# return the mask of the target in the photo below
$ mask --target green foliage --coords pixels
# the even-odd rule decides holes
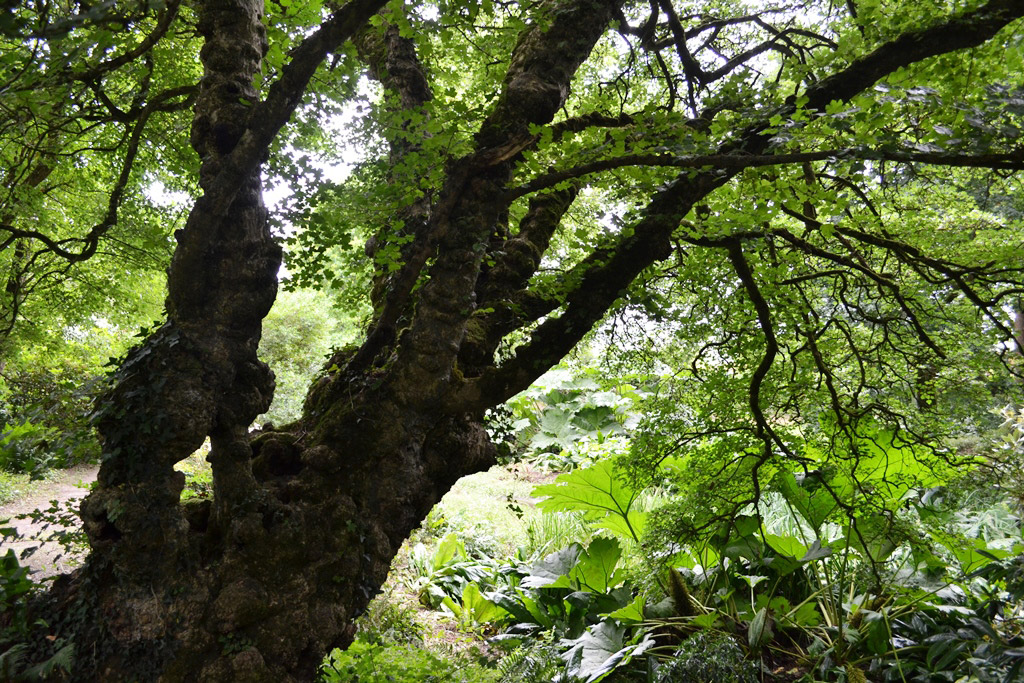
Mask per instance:
[[[95,399],[106,383],[105,375],[112,355],[119,355],[131,342],[126,331],[91,323],[79,328],[65,330],[56,343],[25,345],[9,358],[0,381],[0,421],[4,452],[8,458],[19,463],[14,469],[39,475],[49,468],[68,467],[78,463],[94,461],[99,457],[100,447],[89,419]],[[0,468],[4,467],[4,457],[0,455]]]
[[[475,557],[504,557],[513,554],[517,547],[527,542],[530,528],[539,523],[542,516],[525,503],[530,495],[538,473],[527,467],[508,469],[496,466],[487,471],[465,477],[456,483],[428,515],[423,524],[422,534],[416,538],[439,538],[453,532],[465,548],[468,555]]]
[[[120,321],[151,315],[160,302],[163,271],[170,257],[170,235],[183,217],[154,199],[147,191],[156,180],[173,190],[195,190],[191,176],[199,160],[188,152],[188,88],[199,80],[198,41],[193,32],[172,30],[131,59],[115,59],[139,47],[140,36],[153,32],[171,3],[132,2],[123,6],[29,3],[4,8],[4,15],[21,33],[0,35],[0,80],[7,84],[0,96],[0,166],[3,180],[0,207],[4,232],[0,261],[4,284],[0,297],[0,354],[7,360],[20,348],[51,335],[59,339],[65,331],[91,324],[94,316]]]
[[[537,256],[543,263],[509,307],[512,329],[497,354],[526,374],[558,360],[525,345],[537,368],[516,367],[513,351],[542,319],[546,332],[565,320],[566,349],[608,309],[623,314],[611,325],[640,328],[640,344],[621,344],[617,326],[596,337],[611,350],[633,345],[664,378],[651,383],[559,369],[510,403],[515,454],[569,474],[536,489],[543,522],[512,494],[485,523],[443,510],[427,523],[440,542],[411,548],[414,588],[428,606],[444,605],[470,630],[518,619],[510,634],[520,640],[538,632],[567,653],[561,676],[596,681],[646,653],[644,618],[672,608],[689,645],[657,673],[687,678],[742,677],[736,646],[768,661],[782,649],[825,679],[1017,675],[1013,559],[1022,549],[1013,507],[951,510],[942,488],[993,461],[949,452],[944,435],[976,430],[996,394],[1007,394],[1004,311],[1020,293],[1020,182],[1012,170],[984,168],[986,155],[1018,154],[1023,121],[1021,35],[1013,29],[968,51],[916,60],[899,70],[854,74],[864,91],[811,104],[814,89],[846,79],[829,76],[871,54],[886,41],[981,2],[862,0],[754,9],[741,2],[700,2],[679,17],[631,3],[580,69],[553,125],[535,125],[507,161],[480,245],[488,269],[500,260],[535,194],[517,190],[554,172],[594,163],[612,172],[571,174],[547,187],[581,191]],[[42,336],[71,338],[95,322],[136,318],[163,298],[158,284],[180,216],[156,197],[155,183],[194,196],[197,160],[188,147],[187,89],[199,81],[194,8],[188,3],[166,36],[153,34],[170,2],[12,4],[0,17],[1,240],[0,359],[8,386],[0,434],[0,466],[26,471],[87,458],[97,450],[78,412],[94,370],[44,377],[33,366],[72,363],[70,343],[36,348]],[[466,181],[447,174],[477,148],[479,123],[495,110],[507,61],[527,25],[552,22],[548,3],[443,2],[389,7],[366,32],[391,24],[415,45],[432,90],[424,105],[407,109],[399,94],[368,85],[354,45],[339,47],[269,151],[269,184],[289,190],[273,220],[289,247],[290,286],[323,290],[344,305],[345,319],[310,291],[285,294],[266,321],[261,352],[278,374],[277,399],[264,419],[281,424],[298,418],[305,385],[369,309],[370,278],[399,271],[409,244],[420,237],[442,264],[445,240],[458,232],[444,222]],[[266,4],[267,50],[256,84],[261,89],[282,73],[296,44],[317,28],[330,3],[283,0]],[[649,577],[672,570],[662,601],[652,606],[624,566],[638,544],[647,543]],[[399,655],[378,636],[342,664],[350,675],[374,676]],[[1005,478],[1020,503],[1020,418],[1006,413]],[[511,515],[523,518],[529,543],[511,567],[489,560],[513,540]],[[185,497],[210,496],[210,469],[189,462]],[[411,234],[401,217],[420,202],[432,209],[432,229]],[[347,145],[361,151],[352,172],[326,176]],[[147,34],[156,38],[138,57],[89,73],[141,44]],[[653,515],[643,502],[648,485],[669,500]],[[103,406],[125,430],[134,405]],[[703,153],[721,156],[683,171],[669,166]],[[788,154],[812,160],[761,166],[751,160]],[[738,639],[690,633],[699,628],[735,630]],[[415,680],[427,680],[440,665],[424,660]]]
[[[547,511],[542,514],[530,516],[526,521],[527,542],[520,547],[519,554],[523,558],[540,557],[549,553],[553,550],[567,546],[573,542],[587,540],[592,535],[591,527],[582,513],[574,511],[558,512]]]
[[[475,630],[487,625],[498,624],[506,619],[508,612],[483,596],[477,582],[471,582],[463,588],[459,602],[447,596],[442,600],[441,605],[453,614],[456,619],[460,629],[468,631]]]
[[[628,587],[623,586],[616,568],[620,555],[618,543],[614,539],[596,538],[586,548],[575,543],[540,559],[531,565],[519,565],[504,572],[512,581],[509,586],[487,593],[486,597],[518,622],[493,640],[507,646],[521,646],[526,640],[547,637],[560,640],[565,661],[563,673],[570,681],[576,678],[596,681],[643,652],[650,644],[643,631],[634,631],[620,625],[613,614],[630,603],[633,596]]]
[[[602,382],[597,372],[587,370],[575,373],[564,367],[558,367],[541,378],[529,390],[508,401],[513,421],[511,425],[518,456],[545,468],[557,471],[567,471],[602,458],[624,447],[626,430],[634,424],[629,409],[641,395],[630,384]]]
[[[412,587],[418,594],[420,599],[425,605],[436,608],[448,600],[460,598],[469,585],[481,581],[487,581],[495,573],[496,565],[493,561],[469,558],[464,546],[454,533],[444,536],[432,554],[423,544],[417,544],[410,550],[409,561],[415,573]]]
[[[656,667],[655,683],[689,683],[693,681],[700,681],[704,683],[755,683],[760,680],[758,669],[756,662],[746,659],[744,652],[737,644],[734,638],[724,634],[702,631],[698,631],[683,642],[670,659]]]
[[[596,528],[608,530],[621,537],[638,541],[644,532],[647,514],[637,508],[638,490],[632,488],[616,470],[616,461],[612,458],[606,458],[583,469],[560,475],[554,484],[539,486],[534,489],[534,495],[547,497],[537,505],[543,510],[558,511],[574,510],[583,512]]]
[[[464,631],[478,634],[504,628],[492,642],[511,649],[502,666],[506,680],[588,680],[618,677],[624,680],[758,680],[759,661],[768,671],[783,666],[823,681],[891,680],[952,682],[970,674],[983,682],[1012,680],[1018,667],[1021,635],[1013,620],[1022,584],[1017,555],[1024,549],[1018,519],[1002,501],[983,507],[964,507],[969,495],[961,489],[954,496],[940,484],[955,474],[951,468],[935,467],[936,450],[901,441],[892,431],[864,429],[839,459],[808,444],[803,467],[774,464],[761,470],[764,482],[757,504],[746,503],[743,481],[730,483],[738,498],[698,534],[670,536],[675,549],[666,556],[650,558],[636,574],[656,574],[667,556],[682,572],[669,575],[668,585],[645,581],[646,597],[623,566],[623,548],[641,539],[649,543],[681,528],[670,523],[679,499],[702,482],[686,480],[689,457],[699,460],[709,454],[677,455],[661,462],[661,477],[633,477],[623,456],[605,458],[534,488],[540,516],[519,508],[533,543],[519,550],[521,561],[490,572],[482,582],[455,580],[441,601]],[[469,510],[444,521],[447,537],[433,556],[421,547],[416,556],[424,575],[469,558],[452,533],[475,524]],[[659,483],[659,514],[645,516],[643,480]],[[558,537],[557,551],[530,558],[548,537]],[[684,644],[676,655],[662,639],[667,632]],[[486,490],[492,501],[504,499],[498,487]],[[479,512],[489,507],[478,502],[472,506]],[[594,536],[599,529],[616,537]]]
[[[335,650],[324,665],[322,680],[328,683],[489,683],[498,679],[497,672],[460,658],[443,657],[425,650],[406,645],[376,645],[357,640],[345,651]]]
[[[50,452],[50,442],[56,434],[56,430],[27,422],[11,425],[0,434],[0,468],[12,472],[35,474],[50,468],[55,460]]]
[[[892,480],[878,483],[877,450],[867,449],[864,466],[800,476],[785,472],[776,477],[756,508],[712,524],[705,534],[687,537],[688,550],[675,556],[698,595],[698,613],[666,622],[747,632],[746,646],[753,655],[770,660],[783,651],[805,658],[824,680],[841,680],[868,672],[885,672],[885,680],[956,680],[969,671],[987,681],[1015,675],[1017,630],[998,627],[1012,613],[1005,606],[1013,597],[1004,589],[974,578],[987,567],[1024,550],[1019,523],[1004,527],[1011,537],[1003,539],[967,537],[966,529],[975,535],[997,527],[974,524],[975,514],[965,516],[942,506],[939,495],[914,496],[911,486],[922,492],[934,473],[915,473],[916,459],[894,447],[888,448]],[[856,489],[872,497],[870,501],[854,496],[848,473],[855,470],[864,478]],[[882,449],[888,440],[876,437],[873,448]],[[956,527],[967,518],[971,524]]]
[[[324,361],[331,353],[333,348],[343,346],[352,334],[352,321],[331,307],[330,302],[323,294],[309,290],[282,291],[264,322],[259,351],[260,358],[269,364],[274,371],[276,384],[273,403],[268,411],[257,419],[263,422],[270,422],[280,425],[296,420],[300,415],[306,391],[316,375],[323,370]]]
[[[0,603],[3,613],[7,616],[3,638],[7,639],[11,634],[7,631],[12,630],[16,633],[23,633],[27,631],[26,612],[27,602],[32,593],[37,587],[30,577],[28,568],[21,566],[13,549],[9,549],[0,559]],[[3,535],[8,536],[9,529],[2,529]]]
[[[555,680],[564,668],[564,663],[560,656],[560,650],[555,646],[541,639],[531,639],[518,646],[501,660],[497,666],[501,676],[498,683],[549,683]]]
[[[30,632],[28,604],[41,587],[31,579],[29,569],[21,566],[14,551],[9,548],[4,556],[0,556],[0,676],[5,681],[28,681],[51,680],[58,676],[63,676],[73,670],[74,645],[61,637],[54,641],[49,656],[34,664],[29,664],[35,654],[24,639]],[[4,537],[10,536],[10,529],[0,529]]]
[[[586,632],[574,641],[571,648],[563,655],[566,660],[565,675],[570,680],[580,680],[586,683],[595,683],[606,678],[619,667],[627,665],[636,657],[642,654],[655,643],[644,631],[637,632],[633,631],[633,637],[629,637],[630,629],[611,620],[604,620],[588,628]]]
[[[27,489],[30,484],[28,475],[20,475],[11,473],[4,470],[0,469],[0,506],[15,499]]]
[[[423,628],[416,619],[416,611],[413,606],[401,602],[392,590],[386,590],[372,601],[364,614],[360,616],[357,622],[357,637],[360,641],[374,645],[423,645]]]
[[[1010,404],[994,412],[1002,421],[998,428],[997,453],[992,457],[999,480],[996,484],[1014,498],[1020,508],[1024,509],[1024,437],[1024,407],[1015,410]]]
[[[203,448],[176,464],[175,469],[185,474],[185,485],[180,496],[183,501],[195,498],[201,499],[213,497],[213,476],[212,467],[206,459],[209,449],[209,445],[205,443]]]

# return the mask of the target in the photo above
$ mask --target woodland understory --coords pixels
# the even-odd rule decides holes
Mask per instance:
[[[823,0],[806,9],[768,0],[465,2],[145,0],[13,3],[0,23],[0,171],[5,179],[0,205],[0,374],[4,389],[0,464],[28,471],[95,457],[101,470],[79,512],[89,551],[82,567],[35,591],[11,555],[5,561],[0,669],[8,677],[117,681],[315,680],[330,652],[357,642],[357,621],[381,589],[403,544],[459,479],[506,461],[593,450],[537,494],[545,511],[578,513],[588,528],[562,548],[533,547],[498,576],[475,570],[465,546],[443,537],[429,573],[464,561],[462,579],[432,595],[470,629],[535,624],[519,635],[544,638],[561,661],[560,680],[686,680],[680,651],[724,648],[743,676],[840,680],[1013,680],[1021,671],[1019,523],[1008,520],[991,539],[954,514],[973,481],[992,484],[974,511],[1001,506],[1018,520],[1023,329],[1024,5],[1017,0]],[[584,377],[588,353],[607,368],[587,386],[524,400],[569,356]],[[191,496],[180,465],[208,442],[209,491]],[[101,378],[104,351],[120,356]],[[328,343],[313,353],[316,325]],[[296,307],[274,318],[275,300]]]

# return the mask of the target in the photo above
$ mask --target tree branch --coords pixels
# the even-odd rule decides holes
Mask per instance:
[[[87,82],[96,80],[101,76],[137,59],[150,50],[166,34],[178,13],[181,0],[169,0],[160,15],[155,28],[138,46],[114,58],[101,62],[85,71],[72,73],[74,79]]]
[[[452,402],[457,410],[498,404],[523,389],[570,350],[603,315],[643,269],[671,254],[670,236],[693,205],[730,180],[739,171],[727,168],[697,174],[683,173],[655,195],[631,233],[613,247],[598,249],[569,274],[576,286],[567,294],[565,313],[540,325],[525,346],[520,347],[513,359],[454,389]],[[805,93],[805,108],[820,111],[835,100],[846,101],[892,72],[930,57],[980,45],[1024,14],[1024,4],[1016,0],[991,0],[979,8],[924,29],[907,33],[885,44],[836,73],[810,86]],[[770,144],[769,122],[774,114],[788,119],[796,110],[796,98],[790,98],[786,103],[746,128],[735,141],[723,144],[720,155],[763,155]]]
[[[504,199],[509,202],[536,191],[550,188],[567,181],[603,171],[626,167],[716,168],[740,170],[750,168],[842,159],[878,160],[959,167],[972,167],[1005,170],[1024,170],[1024,147],[1013,153],[966,154],[901,152],[853,147],[807,152],[796,152],[777,154],[750,154],[736,153],[681,156],[666,154],[633,154],[581,164],[567,169],[546,174],[509,190]]]
[[[265,99],[253,107],[247,128],[224,163],[203,200],[214,215],[223,216],[228,212],[240,182],[260,164],[271,141],[288,120],[300,102],[310,79],[329,54],[351,37],[379,10],[386,4],[387,0],[353,0],[335,12],[311,35],[302,41],[292,52],[292,58],[281,70],[281,75],[270,87]]]

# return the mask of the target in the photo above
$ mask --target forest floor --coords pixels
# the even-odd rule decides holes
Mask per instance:
[[[13,528],[15,532],[13,536],[4,535],[0,540],[0,557],[12,548],[16,553],[22,565],[31,569],[36,580],[67,572],[74,568],[80,561],[80,554],[74,551],[68,552],[55,538],[56,533],[76,531],[77,517],[67,514],[68,510],[76,510],[80,501],[88,492],[90,484],[97,478],[98,465],[82,464],[62,471],[53,479],[42,483],[21,497],[0,506],[0,528]],[[36,551],[23,558],[22,552],[37,546]],[[79,544],[79,553],[85,547]]]

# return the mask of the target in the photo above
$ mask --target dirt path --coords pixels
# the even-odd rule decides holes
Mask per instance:
[[[62,472],[59,477],[22,498],[0,506],[0,527],[14,527],[18,533],[15,540],[5,536],[0,538],[0,556],[5,555],[8,549],[14,549],[20,560],[23,551],[29,548],[39,546],[37,551],[21,561],[22,565],[29,567],[34,571],[33,578],[38,579],[70,571],[78,564],[78,558],[64,554],[64,549],[55,541],[45,541],[55,530],[69,527],[36,522],[30,519],[12,519],[18,515],[31,513],[36,510],[48,510],[51,506],[51,501],[65,502],[74,501],[73,506],[77,510],[77,502],[87,494],[89,484],[96,480],[98,465],[79,465]]]

